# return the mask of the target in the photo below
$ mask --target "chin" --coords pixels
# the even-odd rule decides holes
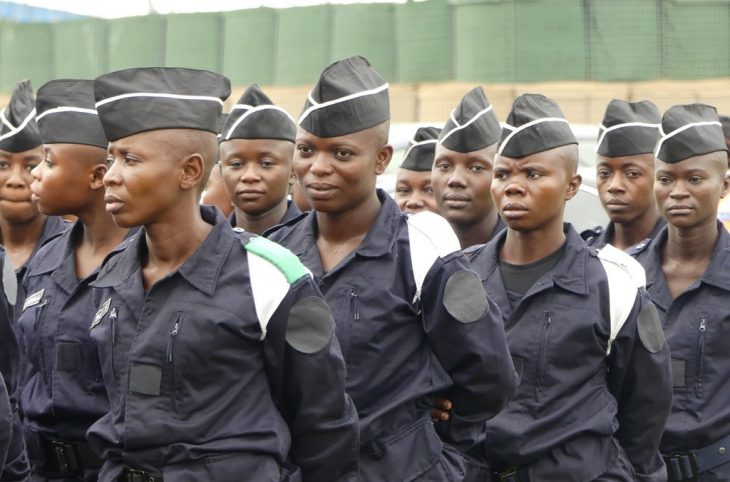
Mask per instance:
[[[122,213],[118,214],[112,214],[113,222],[118,226],[124,228],[131,228],[144,225],[144,222],[135,218],[127,213]]]

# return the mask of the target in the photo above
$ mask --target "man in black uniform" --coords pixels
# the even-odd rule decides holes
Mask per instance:
[[[402,212],[415,213],[427,210],[438,214],[438,208],[435,201],[431,178],[431,173],[434,157],[435,148],[440,129],[435,127],[419,127],[412,140],[408,144],[397,174],[394,198]]]

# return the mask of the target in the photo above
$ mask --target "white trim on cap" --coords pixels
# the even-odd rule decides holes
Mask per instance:
[[[311,92],[308,95],[308,100],[312,105],[302,113],[297,122],[297,124],[301,124],[313,111],[331,106],[340,103],[352,100],[357,98],[376,94],[386,90],[389,88],[389,84],[387,83],[373,89],[358,92],[325,102],[319,103],[313,99]]]
[[[48,115],[53,114],[65,112],[71,112],[98,115],[97,111],[93,109],[74,107],[65,107],[61,106],[45,111],[40,114],[36,116],[36,122],[42,119]]]
[[[266,110],[274,110],[279,111],[285,114],[292,122],[296,124],[295,120],[291,116],[286,110],[276,105],[271,105],[267,104],[254,107],[248,106],[250,109],[243,113],[233,124],[226,135],[225,140],[229,140],[234,130],[240,125],[243,120],[254,113]],[[234,107],[231,112],[235,109],[235,105]]]
[[[595,152],[597,152],[605,137],[607,133],[620,128],[629,127],[638,127],[657,128],[661,133],[661,124],[655,124],[639,122],[629,122],[625,123],[619,124],[606,128],[602,123],[599,127],[599,129],[603,129],[601,136],[600,136],[596,145]]]
[[[129,98],[142,97],[163,98],[167,98],[183,100],[189,100],[212,101],[216,102],[223,106],[223,101],[217,97],[193,95],[187,95],[164,93],[137,92],[139,93],[130,93],[122,94],[104,99],[95,103],[95,107],[97,108],[108,103]]]
[[[255,107],[253,105],[245,104],[237,104],[232,107],[230,112],[229,113],[229,114],[237,110],[247,110],[252,109]]]
[[[0,136],[0,142],[15,135],[22,131],[26,127],[29,122],[35,118],[36,110],[34,107],[29,114],[18,127],[15,127],[6,133]]]
[[[501,155],[505,147],[514,136],[521,131],[540,123],[547,122],[562,122],[566,124],[570,125],[566,118],[559,118],[547,117],[545,118],[536,119],[525,124],[517,128],[508,124],[504,124],[504,128],[512,131],[504,140],[500,146],[497,153],[499,155]]]
[[[4,114],[6,109],[4,107],[1,111],[0,109],[0,119],[4,125],[6,125],[8,128],[13,129],[15,128],[7,119]]]
[[[488,112],[492,111],[493,107],[494,106],[490,105],[484,109],[476,114],[468,121],[462,125],[459,125],[456,121],[453,114],[454,112],[453,110],[450,116],[453,122],[457,124],[456,126],[439,140],[439,143],[443,145],[444,142],[455,132],[463,129],[467,127],[476,121],[480,117]]]
[[[698,127],[716,125],[722,127],[722,124],[718,121],[705,121],[699,122],[689,123],[682,126],[667,134],[664,134],[663,129],[659,128],[663,135],[658,142],[655,151],[655,157],[658,157],[659,152],[664,142],[674,136],[684,131],[693,127]]]
[[[408,156],[411,151],[416,147],[423,145],[430,144],[434,144],[438,142],[438,140],[436,139],[430,139],[422,141],[417,142],[416,143],[414,139],[410,141],[411,144],[406,151],[403,156],[403,160],[407,159]]]

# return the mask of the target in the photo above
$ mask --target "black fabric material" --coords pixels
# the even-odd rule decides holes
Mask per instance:
[[[557,103],[541,94],[523,94],[516,99],[505,123],[513,128],[503,127],[500,139],[500,155],[512,158],[520,158],[551,149],[572,144],[579,144],[568,123],[559,121],[549,121],[537,123],[520,131],[507,140],[513,131],[528,123],[545,118],[565,118]]]
[[[415,171],[431,171],[435,154],[436,141],[441,133],[441,129],[434,127],[419,127],[413,138],[408,144],[406,151],[406,155],[403,160],[400,168]]]
[[[139,133],[159,129],[193,129],[206,131],[218,134],[223,101],[230,95],[230,81],[225,77],[209,71],[181,68],[134,68],[108,73],[96,78],[93,83],[97,108],[107,139],[113,141]],[[202,96],[214,98],[205,100],[147,96],[124,98],[106,103],[105,101],[116,96],[135,93],[168,94],[187,96]]]
[[[332,334],[333,321],[329,310],[323,299],[312,296],[300,300],[294,305],[289,314],[286,332],[286,342],[301,353],[316,353],[329,344]]]
[[[510,292],[524,296],[536,281],[546,273],[552,270],[564,253],[565,245],[553,252],[553,253],[529,264],[519,265],[513,264],[500,260],[499,264],[503,282],[506,290]]]
[[[444,127],[439,138],[440,143],[449,150],[466,153],[479,150],[496,143],[499,141],[501,131],[499,121],[493,110],[482,112],[491,106],[481,86],[476,87],[465,95],[451,114]]]
[[[254,84],[247,89],[229,114],[222,130],[220,140],[221,142],[231,139],[278,139],[294,142],[296,137],[296,124],[288,114],[277,109],[265,108],[258,110],[261,106],[273,106],[271,99],[262,91],[258,85]]]
[[[723,130],[715,107],[703,104],[689,104],[687,105],[676,105],[667,110],[662,119],[662,130],[665,136],[691,123],[706,122],[715,122],[716,124],[696,126],[691,127],[668,138],[662,140],[655,157],[667,163],[676,163],[692,157],[719,151],[727,151]]]
[[[0,122],[0,149],[10,152],[23,152],[35,148],[43,143],[38,127],[32,114],[35,104],[31,82],[27,80],[23,80],[15,85],[11,98],[7,107],[1,111],[7,122],[12,125],[13,130],[4,122]],[[22,129],[17,129],[30,117],[30,119]]]
[[[40,118],[37,122],[44,143],[49,144],[60,143],[79,144],[107,148],[108,142],[96,111],[93,84],[92,80],[52,80],[38,89],[36,100],[36,116]],[[45,114],[48,110],[66,107],[94,110],[94,112],[63,111]]]
[[[152,365],[142,364],[133,364],[130,366],[129,385],[130,392],[156,396],[160,394],[162,371],[160,367]]]
[[[673,386],[676,387],[684,387],[686,384],[685,380],[686,370],[686,362],[683,360],[677,360],[673,359],[672,364]]]
[[[319,137],[328,138],[349,134],[376,126],[390,119],[390,110],[389,93],[387,88],[375,94],[362,96],[310,111],[307,110],[313,106],[312,99],[318,104],[333,101],[365,91],[376,89],[387,83],[363,56],[355,56],[333,63],[325,68],[306,101],[298,124],[307,131]]]
[[[665,343],[664,331],[658,316],[656,308],[653,304],[647,304],[640,313],[637,321],[638,335],[644,347],[651,353],[658,353],[663,347]]]
[[[456,320],[462,323],[473,323],[483,316],[488,306],[487,295],[482,285],[479,277],[474,272],[467,270],[455,272],[450,276],[446,283],[443,302],[446,309]]]
[[[600,143],[597,147],[597,154],[608,157],[622,157],[653,153],[660,136],[659,126],[661,122],[661,114],[656,106],[651,101],[628,102],[623,100],[615,99],[608,104],[598,135]],[[624,126],[608,131],[612,127],[629,123],[655,124],[657,127],[643,126]]]

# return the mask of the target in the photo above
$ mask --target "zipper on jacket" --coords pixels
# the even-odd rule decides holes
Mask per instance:
[[[175,341],[180,331],[183,319],[183,315],[179,312],[172,330],[169,335],[168,339],[167,350],[167,359],[168,363],[173,363],[174,359],[174,349]]]
[[[358,295],[354,288],[350,288],[350,303],[351,313],[354,321],[358,321],[360,319],[359,304]]]
[[[538,376],[536,386],[538,391],[542,391],[544,384],[544,379],[547,368],[547,355],[549,342],[549,338],[552,322],[552,314],[548,311],[544,312],[545,320],[539,354],[538,361]]]
[[[116,322],[118,314],[118,310],[116,307],[112,307],[109,318],[110,328],[110,332],[111,346],[110,355],[112,371],[113,375],[116,380],[117,376],[117,373],[115,361],[115,356],[116,348],[115,350],[116,338]]]
[[[696,388],[696,392],[697,398],[702,398],[703,392],[703,384],[704,354],[706,339],[706,333],[707,315],[703,313],[701,316],[698,332],[698,382]]]

